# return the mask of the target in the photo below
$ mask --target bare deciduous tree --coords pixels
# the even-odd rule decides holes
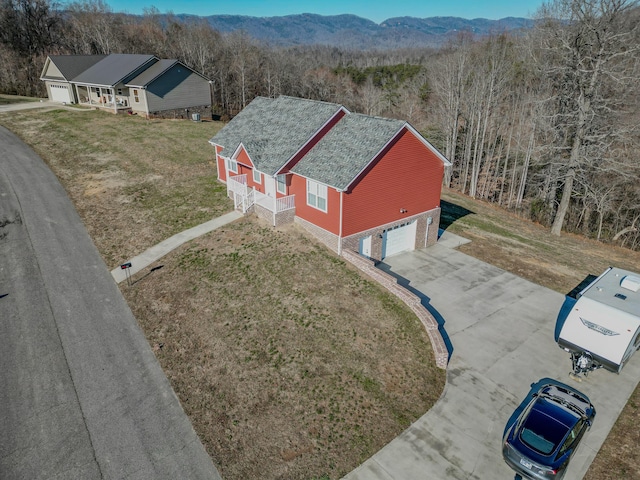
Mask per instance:
[[[551,107],[546,125],[553,134],[553,143],[549,155],[562,161],[562,191],[551,230],[552,234],[559,235],[564,225],[577,180],[585,182],[588,174],[607,153],[615,136],[619,134],[614,119],[616,112],[623,108],[625,94],[629,89],[631,79],[627,60],[638,53],[638,46],[632,42],[637,24],[629,29],[624,17],[638,4],[636,0],[556,0],[543,6],[538,13],[540,20],[538,28],[540,47],[538,59],[541,73],[549,83],[550,91],[548,102]]]

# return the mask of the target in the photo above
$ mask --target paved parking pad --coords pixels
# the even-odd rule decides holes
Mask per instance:
[[[589,396],[597,409],[597,417],[570,465],[566,480],[582,478],[635,387],[640,377],[640,355],[632,359],[619,376],[602,370],[596,371],[580,384],[568,377],[571,367],[569,355],[558,347],[554,340],[554,330],[558,314],[565,300],[564,295],[535,284],[439,243],[433,247],[390,257],[380,267],[398,277],[399,281],[423,296],[423,302],[440,322],[452,348],[445,391],[434,407],[399,436],[345,478],[349,480],[472,479],[513,479],[516,475],[501,459],[501,441],[508,420],[530,392],[532,385],[546,378],[553,378],[578,388]]]

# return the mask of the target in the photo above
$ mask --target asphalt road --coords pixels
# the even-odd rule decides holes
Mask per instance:
[[[86,231],[78,215],[59,182],[40,158],[5,128],[0,127],[0,355],[0,479],[219,479],[219,474],[197,436],[131,312]]]

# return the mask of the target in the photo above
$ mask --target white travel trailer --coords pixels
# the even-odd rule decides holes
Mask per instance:
[[[573,373],[577,378],[581,373],[586,376],[589,372],[603,367],[612,372],[619,373],[625,363],[640,346],[640,274],[613,267],[610,267],[578,294],[576,303],[568,315],[560,332],[558,342],[559,346],[571,354]]]

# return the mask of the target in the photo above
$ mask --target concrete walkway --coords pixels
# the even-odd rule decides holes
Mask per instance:
[[[144,252],[123,263],[131,263],[131,268],[128,269],[128,274],[133,275],[142,270],[167,254],[176,248],[189,241],[225,225],[242,217],[242,213],[234,211],[177,234],[169,238],[150,248]],[[127,271],[119,266],[110,272],[118,284],[126,279]]]
[[[142,331],[109,272],[63,187],[42,160],[15,135],[0,126],[0,304],[0,475],[0,479],[129,480],[220,480],[220,476],[192,426]]]

